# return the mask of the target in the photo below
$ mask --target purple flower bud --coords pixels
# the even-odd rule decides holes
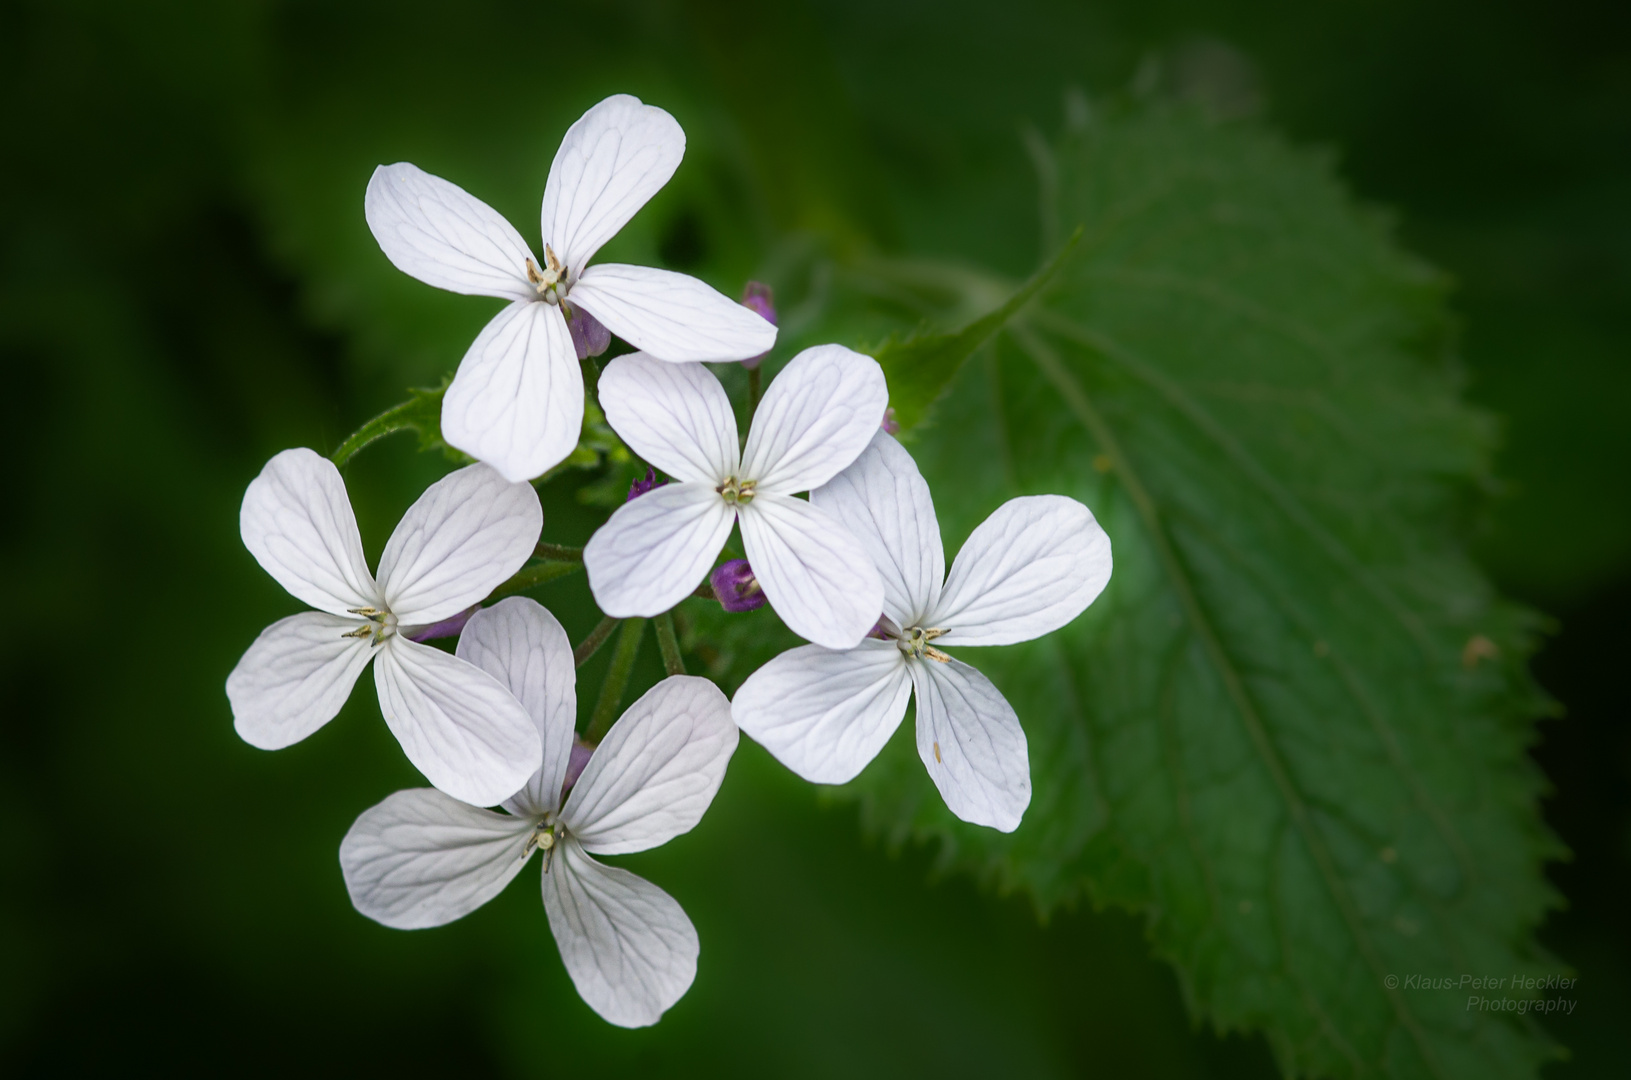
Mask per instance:
[[[894,407],[887,407],[881,427],[884,432],[893,436],[899,433],[900,426],[896,418]]]
[[[773,295],[770,286],[757,282],[747,282],[741,303],[773,325],[778,325],[778,317],[773,302]],[[768,354],[768,352],[742,360],[743,365],[750,370],[757,367]]]
[[[563,783],[561,796],[563,803],[567,793],[579,778],[589,761],[594,748],[575,736],[570,751],[566,774]]]
[[[874,638],[884,640],[889,640],[889,635],[886,630],[884,624],[885,620],[885,616],[880,616],[880,618],[871,630],[867,631],[866,637]]]
[[[653,490],[657,487],[665,485],[668,481],[657,479],[654,469],[648,466],[646,477],[633,482],[626,498],[626,502],[630,501]]]
[[[763,606],[767,601],[746,559],[734,559],[720,565],[710,574],[710,583],[717,599],[726,610],[732,612],[744,612]]]
[[[417,629],[413,632],[405,635],[410,641],[421,642],[433,639],[457,636],[480,606],[479,603],[443,620]]]
[[[602,354],[609,347],[611,334],[608,329],[584,309],[570,305],[563,305],[567,316],[568,327],[579,360]]]

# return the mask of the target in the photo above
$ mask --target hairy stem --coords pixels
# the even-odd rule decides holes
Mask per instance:
[[[749,382],[748,391],[748,417],[750,424],[762,394],[762,367],[756,366],[749,370],[748,377]]]
[[[574,649],[575,667],[581,667],[597,653],[621,620],[607,616],[593,629],[585,640]]]
[[[666,674],[670,676],[687,674],[675,629],[672,612],[666,612],[656,617],[655,624],[656,635],[663,660]]]
[[[540,541],[536,546],[534,554],[535,558],[565,562],[573,562],[582,563],[584,549]]]
[[[616,717],[640,647],[646,620],[642,618],[632,618],[624,621],[612,659],[607,671],[585,738],[588,742],[596,744],[603,738]]]
[[[339,447],[329,456],[337,467],[342,467],[359,451],[374,441],[398,431],[416,428],[415,424],[409,417],[419,406],[419,402],[412,400],[394,406],[368,421],[343,441]]]

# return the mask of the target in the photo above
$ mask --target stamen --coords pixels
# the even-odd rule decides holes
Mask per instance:
[[[356,629],[342,634],[341,638],[360,638],[368,636],[373,633],[374,627],[369,624],[364,624]]]
[[[949,663],[952,657],[940,650],[930,646],[925,646],[923,651],[925,656],[940,663]]]
[[[727,504],[736,505],[745,505],[751,502],[755,494],[756,481],[739,481],[736,477],[731,477],[723,484],[716,488],[716,492],[722,495]]]

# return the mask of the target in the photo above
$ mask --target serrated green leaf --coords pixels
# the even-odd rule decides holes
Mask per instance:
[[[1039,643],[957,651],[1005,690],[1028,731],[1035,796],[1014,835],[966,826],[944,810],[904,733],[849,790],[881,833],[939,838],[946,861],[1033,896],[1043,911],[1078,895],[1144,912],[1154,948],[1174,965],[1192,1010],[1221,1029],[1263,1030],[1288,1076],[1529,1077],[1555,1051],[1528,1017],[1469,1007],[1469,992],[1411,987],[1409,976],[1505,978],[1486,998],[1534,999],[1510,979],[1557,971],[1529,935],[1553,898],[1539,867],[1560,851],[1536,814],[1541,779],[1524,752],[1541,701],[1525,671],[1534,620],[1497,597],[1461,549],[1454,511],[1484,476],[1492,425],[1460,400],[1438,277],[1398,251],[1378,221],[1353,205],[1324,164],[1261,131],[1149,106],[1103,117],[1057,146],[1059,221],[1084,226],[1082,244],[1047,296],[1007,327],[983,362],[966,367],[913,450],[934,492],[948,552],[1006,498],[1055,491],[1087,502],[1112,536],[1117,569],[1108,590],[1083,618]]]
[[[890,389],[890,405],[902,429],[913,429],[934,405],[970,356],[1042,290],[1069,258],[1081,236],[1079,229],[1060,250],[1001,306],[955,332],[917,333],[901,340],[890,339],[871,351],[883,369]]]

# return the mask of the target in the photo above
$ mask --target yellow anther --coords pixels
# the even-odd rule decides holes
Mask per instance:
[[[745,505],[751,502],[755,495],[756,481],[739,481],[733,476],[715,490],[722,495],[727,504],[738,505]]]

